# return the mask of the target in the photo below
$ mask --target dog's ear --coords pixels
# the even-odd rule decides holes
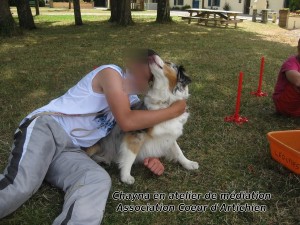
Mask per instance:
[[[178,79],[177,77],[178,81],[179,82],[184,86],[184,87],[192,82],[192,81],[188,75],[187,75],[183,66],[181,64],[178,68],[178,75],[177,73]]]

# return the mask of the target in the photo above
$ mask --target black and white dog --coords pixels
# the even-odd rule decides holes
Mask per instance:
[[[149,129],[129,132],[122,132],[117,124],[108,135],[93,146],[87,149],[87,153],[97,162],[104,162],[109,164],[113,161],[119,164],[121,176],[121,181],[129,184],[133,184],[135,180],[130,174],[133,163],[137,162],[141,162],[148,157],[164,157],[170,160],[178,161],[183,167],[189,170],[198,169],[198,163],[190,160],[185,157],[176,140],[183,134],[183,127],[190,114],[186,112],[178,117],[161,123]],[[153,83],[146,95],[144,99],[144,103],[139,103],[133,108],[138,109],[145,107],[150,110],[155,110],[169,107],[172,103],[178,100],[189,98],[188,85],[191,81],[185,72],[184,68],[171,63],[165,63],[157,54],[150,57],[149,67],[154,77]]]

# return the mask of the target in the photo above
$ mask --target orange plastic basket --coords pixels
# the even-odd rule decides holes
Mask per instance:
[[[279,131],[269,132],[267,135],[270,146],[272,158],[280,163],[295,173],[299,175],[300,175],[300,130],[289,130],[287,131]]]

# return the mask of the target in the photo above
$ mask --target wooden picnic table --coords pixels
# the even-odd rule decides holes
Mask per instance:
[[[224,23],[227,28],[229,24],[235,24],[235,28],[237,28],[237,23],[243,22],[242,18],[241,20],[236,17],[243,12],[231,11],[220,10],[206,9],[195,9],[191,8],[193,9],[187,9],[187,11],[191,14],[188,16],[183,16],[182,19],[187,19],[189,24],[190,24],[192,19],[197,19],[199,24],[203,22],[207,26],[209,21],[214,22],[214,26],[220,25],[224,25]]]

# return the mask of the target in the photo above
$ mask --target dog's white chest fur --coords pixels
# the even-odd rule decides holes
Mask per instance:
[[[170,160],[174,159],[177,156],[170,154],[165,153],[170,152],[170,148],[173,146],[176,141],[183,133],[184,124],[186,123],[189,116],[187,112],[176,118],[163,122],[154,126],[151,132],[150,137],[146,139],[140,150],[135,162],[142,161],[148,157],[161,157],[165,156]]]
[[[182,135],[183,131],[183,127],[187,120],[189,116],[189,113],[185,113],[180,116],[176,118],[163,122],[153,127],[153,129],[151,133],[151,136],[153,136],[153,138],[158,138],[164,136],[168,137],[169,136],[174,138],[175,139]]]

